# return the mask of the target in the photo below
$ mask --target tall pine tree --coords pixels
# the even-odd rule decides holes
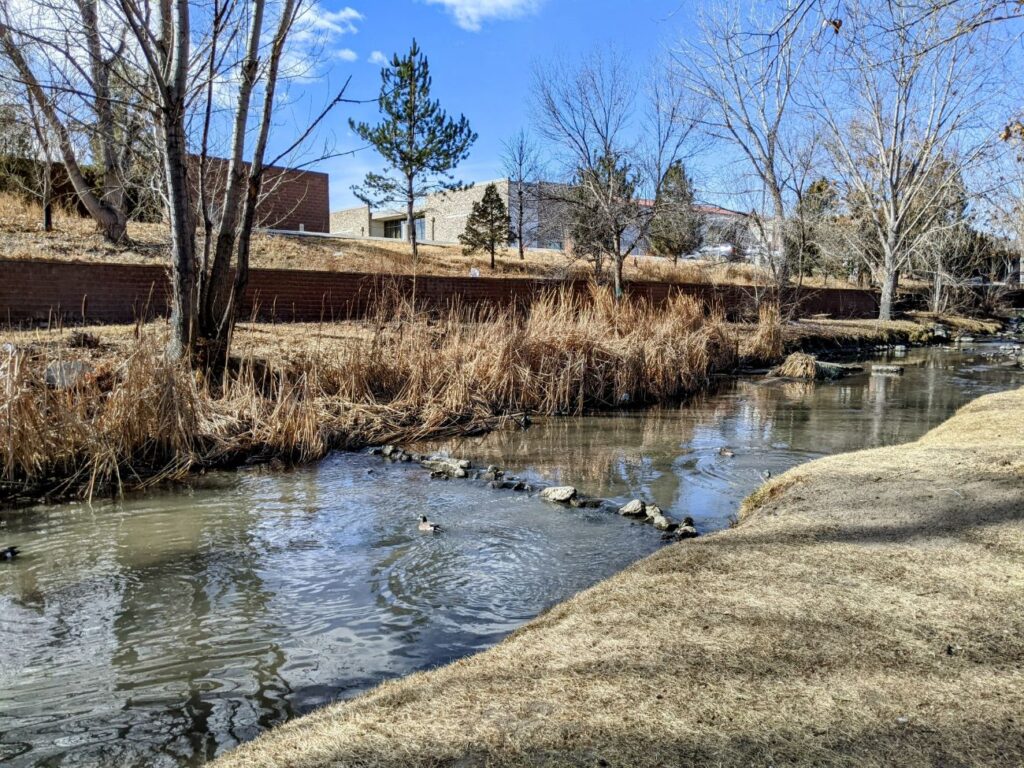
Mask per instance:
[[[414,39],[409,52],[404,58],[395,53],[389,66],[382,68],[379,105],[384,118],[376,126],[349,120],[351,127],[361,138],[374,146],[388,165],[384,174],[368,173],[362,185],[352,189],[364,203],[373,206],[403,203],[406,209],[407,238],[411,244],[414,258],[418,255],[414,211],[416,201],[431,192],[456,190],[464,186],[451,175],[457,165],[468,156],[469,149],[477,137],[463,114],[456,120],[450,118],[437,101],[430,98],[431,80],[427,59]]]
[[[465,255],[482,249],[490,253],[490,269],[495,270],[495,255],[498,245],[504,247],[515,241],[515,235],[511,230],[508,210],[495,185],[490,183],[485,189],[482,199],[474,204],[464,232],[459,236]]]

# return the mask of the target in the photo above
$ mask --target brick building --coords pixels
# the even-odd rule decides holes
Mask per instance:
[[[330,233],[329,186],[329,176],[325,173],[269,165],[265,170],[261,196],[257,211],[256,226],[274,229],[323,233]],[[229,161],[218,158],[210,158],[211,166],[208,175],[215,196],[223,189]]]

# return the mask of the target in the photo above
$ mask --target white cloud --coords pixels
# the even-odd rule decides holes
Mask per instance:
[[[530,13],[536,12],[540,4],[540,0],[426,0],[430,4],[438,4],[444,6],[454,18],[459,27],[471,31],[479,31],[484,21],[495,19],[514,19]]]
[[[320,29],[336,34],[357,33],[355,22],[363,20],[363,14],[350,7],[345,7],[337,11],[326,11],[321,9],[315,14],[316,24]]]
[[[337,11],[330,11],[326,9],[318,2],[311,2],[297,18],[296,23],[290,35],[291,40],[303,43],[328,42],[340,36],[347,34],[354,34],[358,32],[357,23],[363,19],[363,15],[359,11],[347,6]]]
[[[369,56],[367,60],[370,64],[379,65],[387,65],[388,61],[387,57],[381,51],[375,50]]]
[[[357,23],[364,19],[363,14],[348,5],[336,11],[329,10],[318,0],[311,0],[298,18],[289,38],[289,42],[281,66],[282,76],[300,82],[310,82],[320,77],[326,62],[324,54],[334,46],[341,36],[358,33]],[[340,48],[330,57],[344,61],[356,61],[359,55],[347,48]]]

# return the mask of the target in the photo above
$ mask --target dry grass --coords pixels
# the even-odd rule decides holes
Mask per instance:
[[[526,250],[526,259],[521,261],[515,248],[499,253],[493,274],[486,254],[464,255],[460,246],[421,245],[419,260],[413,261],[410,246],[403,242],[369,241],[272,235],[256,234],[252,251],[252,267],[267,268],[365,272],[377,274],[416,274],[467,276],[473,268],[483,275],[564,279],[590,279],[593,275],[592,265],[567,253],[537,249]],[[91,220],[57,210],[52,233],[40,232],[41,208],[0,192],[0,252],[3,258],[90,261],[109,263],[159,263],[166,257],[168,236],[165,224],[128,222],[129,244],[117,247],[103,241]],[[623,269],[627,279],[679,283],[751,284],[764,282],[765,276],[753,265],[681,261],[677,266],[666,260],[651,258],[627,259]]]
[[[32,342],[33,334],[7,334],[18,350],[4,356],[2,381],[7,393],[0,411],[3,498],[29,493],[88,493],[101,488],[137,487],[206,466],[230,463],[253,455],[309,461],[332,447],[354,447],[374,442],[404,441],[489,429],[517,413],[563,414],[672,400],[702,390],[713,374],[735,365],[735,346],[722,319],[705,317],[701,304],[685,296],[657,308],[639,300],[615,304],[608,292],[595,288],[590,298],[555,293],[535,303],[526,315],[502,310],[471,318],[455,309],[440,321],[414,312],[406,305],[381,308],[377,320],[357,326],[326,326],[286,353],[288,332],[269,343],[256,330],[241,329],[234,372],[227,382],[205,382],[163,357],[163,326],[153,325],[109,335],[106,348],[70,349],[66,333],[55,343]],[[46,366],[56,360],[89,360],[94,367],[75,389],[55,390],[44,384]]]
[[[997,333],[1001,327],[1001,323],[990,318],[980,318],[945,314],[939,315],[929,312],[910,312],[907,317],[923,325],[934,323],[939,323],[949,326],[955,333],[966,334],[988,335]]]
[[[375,768],[422,765],[539,766],[835,765],[852,766],[1024,765],[1024,604],[1024,459],[1024,390],[983,397],[916,443],[828,458],[793,470],[764,487],[737,528],[670,547],[557,606],[485,653],[383,685],[349,703],[339,703],[287,724],[213,763],[219,768],[315,767],[353,765]]]
[[[771,375],[780,377],[805,380],[814,380],[819,378],[817,362],[814,357],[805,353],[791,353],[783,363],[772,369]]]
[[[750,332],[741,334],[740,356],[746,363],[755,365],[764,364],[769,364],[780,358],[785,349],[784,326],[778,304],[763,304],[759,309],[759,322]]]

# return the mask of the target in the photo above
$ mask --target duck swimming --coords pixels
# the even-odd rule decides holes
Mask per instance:
[[[20,551],[18,547],[14,546],[8,546],[0,550],[0,560],[9,561],[20,555]]]
[[[424,532],[437,533],[442,531],[441,526],[428,520],[427,516],[421,516],[418,528],[419,531]]]
[[[721,457],[731,458],[735,456],[735,452],[731,449],[727,447],[721,447],[718,452]]]

